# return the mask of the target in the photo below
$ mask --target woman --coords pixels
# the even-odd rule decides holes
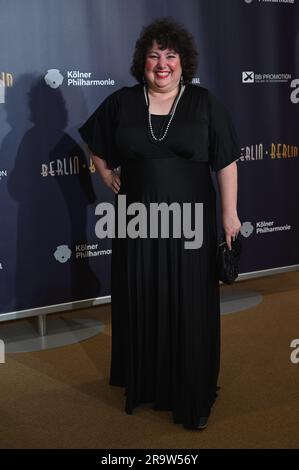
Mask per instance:
[[[145,27],[136,43],[131,72],[139,84],[129,87],[124,87],[111,94],[80,129],[80,134],[89,146],[94,163],[104,183],[116,193],[116,206],[120,195],[126,196],[127,205],[138,201],[149,208],[151,203],[184,204],[192,204],[191,220],[196,220],[195,203],[203,203],[202,247],[186,250],[183,237],[114,238],[112,248],[112,352],[110,384],[125,387],[127,413],[131,414],[138,404],[152,402],[155,410],[172,410],[173,420],[188,429],[202,429],[206,427],[211,408],[216,397],[220,357],[219,285],[216,269],[216,253],[217,241],[215,209],[215,193],[209,169],[216,171],[221,197],[223,227],[228,245],[241,228],[237,212],[237,169],[235,161],[241,152],[230,117],[218,100],[205,88],[191,84],[197,65],[197,54],[191,34],[170,18],[161,18]],[[121,167],[121,174],[113,170]]]

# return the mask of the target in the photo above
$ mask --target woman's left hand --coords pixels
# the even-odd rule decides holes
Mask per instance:
[[[222,223],[224,231],[225,232],[226,242],[230,250],[231,250],[231,245],[232,237],[236,237],[238,234],[241,228],[241,223],[238,217],[237,212],[226,212],[222,214]]]

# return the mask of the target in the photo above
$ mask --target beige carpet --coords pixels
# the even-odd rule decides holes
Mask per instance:
[[[234,290],[254,290],[263,295],[263,302],[254,308],[222,317],[222,364],[220,380],[221,392],[213,410],[207,429],[200,432],[183,430],[182,426],[174,424],[170,413],[153,411],[149,405],[138,407],[133,415],[124,414],[124,389],[108,386],[110,353],[110,306],[104,306],[77,312],[90,318],[97,318],[105,324],[104,332],[90,339],[74,345],[40,352],[12,354],[7,355],[5,364],[0,364],[1,383],[0,404],[0,448],[198,448],[299,448],[299,364],[292,364],[290,360],[290,341],[299,337],[299,271],[255,280],[241,281],[232,286]],[[60,315],[60,317],[73,317],[74,313]]]

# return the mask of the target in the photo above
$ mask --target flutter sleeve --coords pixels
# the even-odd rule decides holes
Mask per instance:
[[[227,166],[240,157],[240,144],[230,115],[223,105],[218,100],[209,90],[208,94],[209,112],[209,160],[212,171],[218,171]]]
[[[115,133],[118,123],[120,100],[120,89],[107,97],[104,100],[96,110],[78,130],[82,138],[87,144],[90,150],[93,154],[98,156],[106,161],[109,168],[114,169],[120,165],[120,158],[116,150]]]

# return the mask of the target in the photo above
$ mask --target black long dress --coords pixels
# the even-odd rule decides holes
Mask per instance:
[[[104,101],[79,131],[93,153],[105,158],[111,168],[121,165],[121,188],[116,198],[116,213],[120,195],[126,196],[126,205],[141,201],[149,210],[149,203],[178,203],[182,209],[184,203],[203,203],[203,242],[201,248],[186,250],[184,237],[154,238],[114,238],[112,246],[112,348],[110,384],[125,387],[126,402],[125,411],[130,414],[138,404],[150,402],[155,410],[171,410],[174,422],[189,425],[196,424],[201,416],[208,416],[215,400],[220,362],[220,333],[219,288],[216,271],[216,249],[217,245],[215,195],[210,170],[217,171],[239,158],[240,150],[237,137],[229,114],[210,91],[200,86],[188,84],[178,104],[175,115],[165,139],[160,142],[153,142],[149,136],[147,124],[147,110],[142,86],[125,87],[115,92]],[[159,132],[166,116],[153,115],[152,120],[155,132]],[[191,216],[194,223],[194,208]]]

